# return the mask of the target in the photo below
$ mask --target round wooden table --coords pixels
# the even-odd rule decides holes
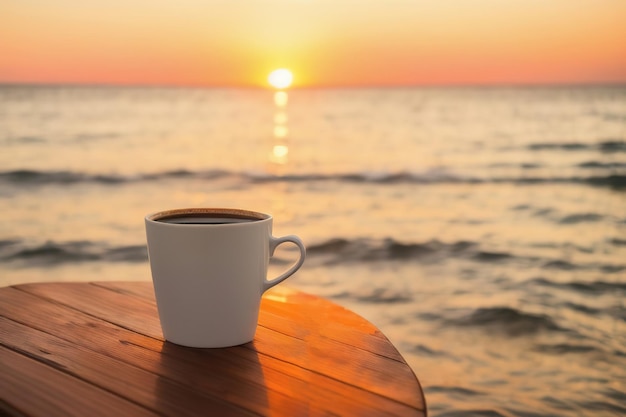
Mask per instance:
[[[320,415],[372,416],[378,415],[426,416],[424,395],[416,376],[396,349],[378,329],[358,315],[327,300],[281,286],[275,287],[264,295],[255,340],[250,343],[232,348],[214,349],[186,348],[163,341],[151,282],[103,282],[26,284],[0,288],[0,416],[158,416],[253,415],[297,416]]]

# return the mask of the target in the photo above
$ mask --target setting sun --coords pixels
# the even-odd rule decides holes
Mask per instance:
[[[626,1],[555,0],[548,2],[537,1],[455,0],[440,2],[363,0],[356,8],[352,2],[274,0],[270,2],[242,0],[215,3],[190,0],[178,2],[112,1],[101,7],[89,7],[77,0],[65,0],[61,2],[25,1],[0,1],[0,83],[155,85],[268,88],[278,90],[289,88],[383,86],[621,83],[626,82],[626,36]]]
[[[268,77],[268,81],[270,85],[278,89],[282,89],[287,88],[292,84],[293,79],[293,75],[291,71],[287,69],[278,69],[271,72]]]

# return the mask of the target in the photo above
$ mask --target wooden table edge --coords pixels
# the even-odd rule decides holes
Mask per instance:
[[[415,394],[420,397],[420,401],[423,405],[423,415],[427,416],[426,398],[425,398],[422,386],[415,372],[396,348],[382,331],[369,321],[357,313],[328,299],[298,290],[288,286],[280,285],[268,291],[263,295],[264,299],[268,299],[284,297],[295,297],[301,300],[305,300],[310,303],[316,303],[332,310],[336,312],[341,311],[347,316],[351,316],[351,318],[366,324],[376,331],[376,337],[382,338],[388,343],[389,347],[394,349],[397,354],[397,359],[410,371],[416,389]],[[136,296],[141,296],[142,292],[145,292],[147,287],[152,288],[152,283],[149,281],[120,281],[58,282],[35,282],[11,285],[0,288],[0,292],[4,292],[9,288],[23,292],[30,293],[36,292],[47,287],[51,288],[55,286],[72,286],[91,285],[102,288],[122,294],[126,293]],[[4,344],[0,339],[0,345]],[[48,301],[59,302],[54,300]]]

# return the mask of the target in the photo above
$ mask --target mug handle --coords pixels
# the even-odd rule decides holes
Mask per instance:
[[[285,272],[276,278],[269,280],[265,279],[263,283],[263,292],[264,292],[286,279],[298,270],[304,262],[306,254],[306,250],[304,245],[300,238],[294,235],[285,236],[276,238],[277,237],[270,236],[270,256],[273,256],[275,250],[280,244],[288,242],[296,244],[300,251],[300,256],[297,262],[293,265]]]

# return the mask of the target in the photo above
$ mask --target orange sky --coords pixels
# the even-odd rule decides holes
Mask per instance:
[[[120,0],[96,1],[74,0],[5,0],[0,3],[0,82],[206,85],[211,86],[267,86],[267,73],[278,67],[288,67],[295,73],[294,86],[334,86],[535,83],[626,82],[626,0],[188,0]]]

